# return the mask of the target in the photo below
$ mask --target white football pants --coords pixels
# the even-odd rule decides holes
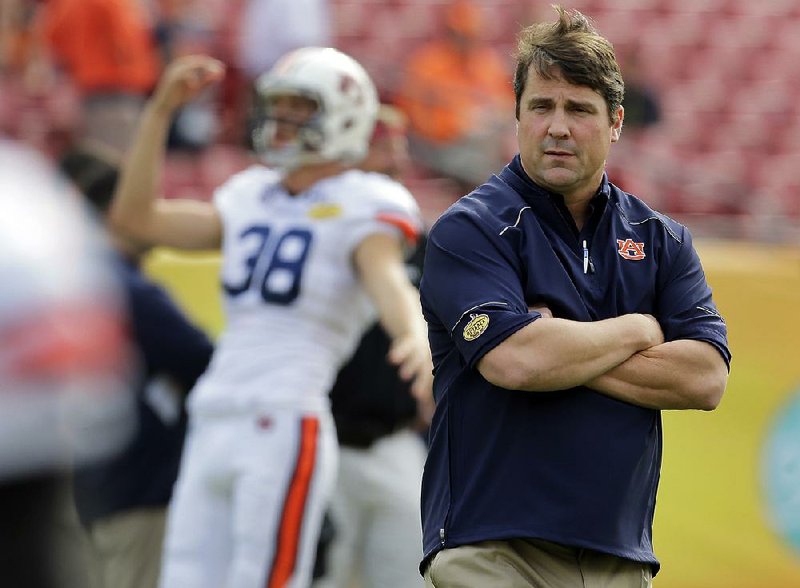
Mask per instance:
[[[337,446],[334,425],[329,414],[309,414],[294,410],[263,410],[260,414],[203,415],[193,418],[183,454],[181,469],[170,507],[160,581],[160,588],[305,588],[309,585],[321,522],[334,484],[337,465]]]

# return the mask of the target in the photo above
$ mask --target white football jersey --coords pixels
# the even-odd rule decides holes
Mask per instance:
[[[375,310],[358,280],[353,261],[354,248],[368,235],[385,231],[414,242],[422,226],[419,210],[412,196],[403,186],[383,175],[353,170],[320,181],[303,194],[292,196],[284,190],[279,172],[257,165],[235,176],[215,192],[214,200],[223,221],[223,238],[221,276],[227,325],[220,337],[211,364],[189,398],[192,411],[213,412],[247,409],[259,406],[285,406],[314,412],[328,409],[328,392],[339,368],[352,353],[364,329],[375,319]]]

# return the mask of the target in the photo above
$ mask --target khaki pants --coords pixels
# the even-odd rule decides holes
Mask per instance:
[[[648,565],[592,551],[567,547],[544,541],[514,539],[505,541],[490,541],[443,550],[434,557],[425,574],[426,588],[651,588],[651,571]]]
[[[166,512],[162,507],[161,508],[141,509],[108,517],[93,524],[89,530],[89,537],[95,578],[99,581],[99,588],[155,588],[158,582],[165,524]]]

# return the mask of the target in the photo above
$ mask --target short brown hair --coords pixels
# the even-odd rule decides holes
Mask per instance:
[[[612,44],[597,31],[586,16],[576,10],[566,10],[560,6],[553,6],[560,18],[555,23],[536,23],[523,29],[518,38],[514,84],[516,104],[516,118],[519,119],[521,99],[531,66],[543,79],[552,79],[559,75],[572,84],[586,86],[598,92],[606,101],[611,122],[616,122],[616,113],[624,98],[624,83]]]

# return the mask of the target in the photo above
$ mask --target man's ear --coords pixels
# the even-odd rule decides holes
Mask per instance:
[[[616,121],[612,124],[611,133],[611,143],[617,142],[620,138],[623,125],[624,115],[624,108],[621,106],[619,106],[617,112]]]

